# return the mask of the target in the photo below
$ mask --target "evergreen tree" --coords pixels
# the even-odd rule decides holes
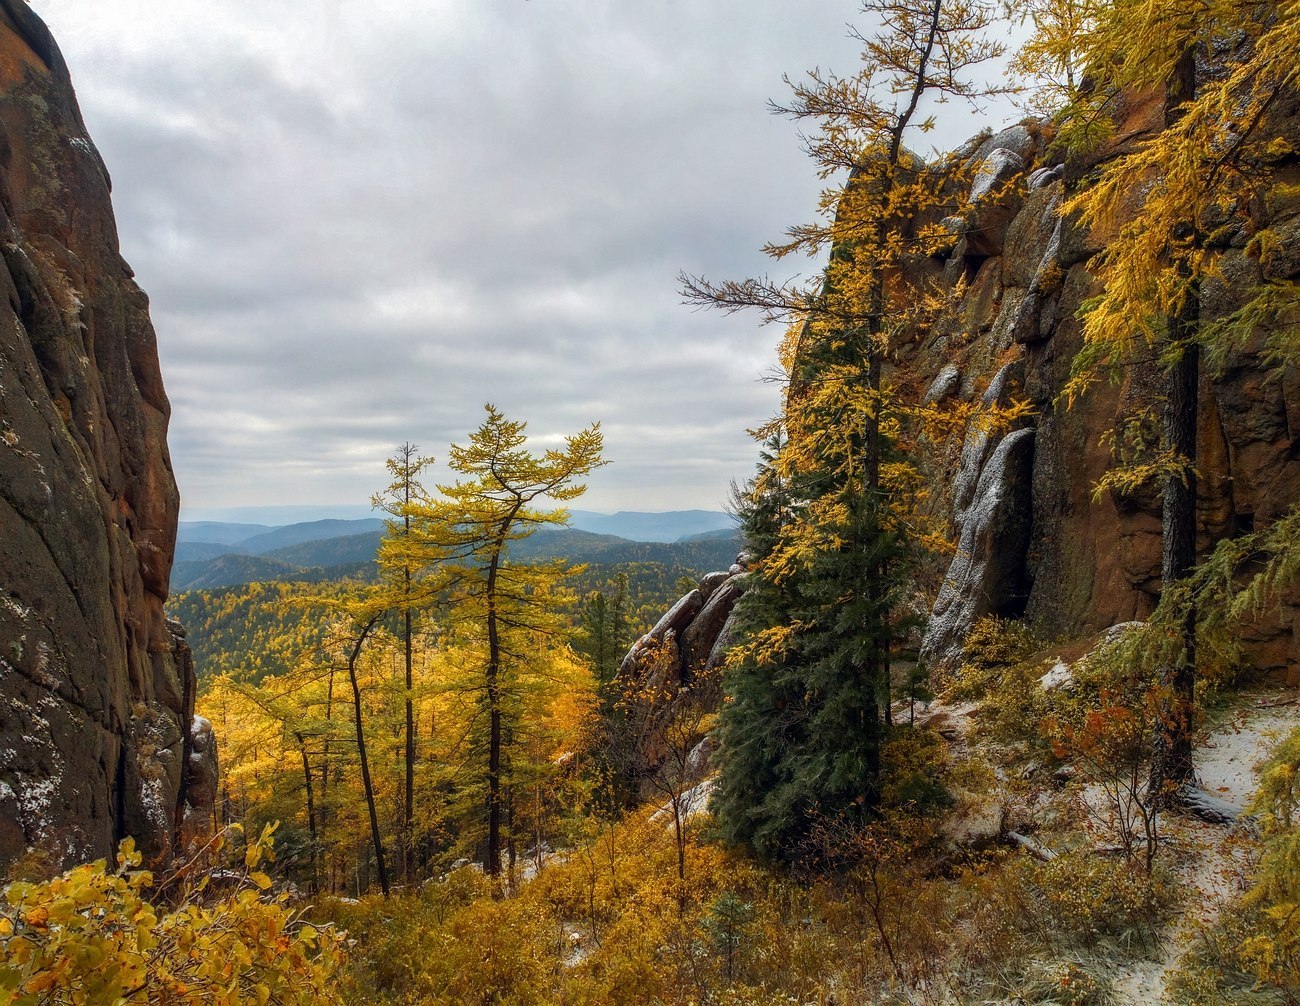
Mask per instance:
[[[630,644],[627,615],[629,579],[626,573],[620,572],[615,578],[611,590],[592,590],[586,596],[579,611],[576,637],[578,650],[590,660],[598,682],[603,688],[612,681],[622,659]]]
[[[929,254],[949,236],[939,220],[960,210],[948,161],[929,163],[907,150],[905,138],[934,124],[922,114],[923,98],[988,94],[964,77],[970,69],[1001,53],[1001,46],[985,37],[993,10],[977,0],[865,0],[863,10],[882,25],[879,34],[863,37],[864,68],[848,79],[814,72],[794,87],[794,100],[780,112],[818,124],[807,144],[825,176],[847,168],[847,182],[822,197],[827,222],[791,229],[788,241],[769,247],[771,254],[831,252],[819,284],[798,289],[754,279],[718,284],[687,277],[683,289],[689,300],[733,310],[751,306],[791,321],[780,357],[788,383],[783,415],[761,435],[781,438],[774,458],[760,475],[746,529],[756,561],[741,617],[743,641],[729,680],[723,715],[724,753],[718,812],[724,833],[772,855],[789,853],[816,816],[867,815],[877,806],[881,709],[887,712],[894,613],[906,575],[905,557],[915,540],[902,511],[898,479],[887,463],[904,410],[884,380],[891,340],[915,312],[916,291],[904,292],[894,280],[910,258]]]

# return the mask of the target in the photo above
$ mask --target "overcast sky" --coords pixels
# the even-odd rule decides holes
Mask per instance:
[[[765,101],[786,95],[781,78],[815,66],[852,73],[860,52],[845,31],[858,6],[845,0],[280,0],[268,3],[183,0],[31,0],[64,50],[91,134],[109,167],[123,252],[148,293],[173,414],[169,441],[187,518],[238,505],[363,503],[387,482],[384,460],[406,439],[440,458],[482,420],[485,401],[526,422],[538,447],[600,420],[610,465],[594,474],[579,507],[598,510],[716,509],[753,464],[756,450],[744,432],[777,409],[777,389],[764,382],[780,332],[744,315],[730,318],[681,306],[674,277],[681,270],[718,279],[815,271],[815,262],[769,262],[758,249],[790,224],[811,220],[820,184],[791,123],[768,114]],[[988,121],[963,111],[950,141],[956,143]]]

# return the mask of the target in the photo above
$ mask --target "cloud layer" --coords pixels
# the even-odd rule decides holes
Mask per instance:
[[[600,420],[612,464],[595,475],[581,506],[598,510],[716,508],[756,456],[744,431],[776,410],[777,389],[762,383],[779,331],[680,306],[674,276],[681,270],[722,278],[770,271],[759,245],[813,214],[820,181],[799,148],[795,126],[766,113],[765,99],[784,96],[781,75],[820,65],[851,73],[859,55],[843,24],[855,11],[840,0],[654,0],[367,0],[281,0],[273,4],[216,4],[191,0],[32,1],[64,49],[91,134],[110,168],[123,251],[150,297],[173,414],[171,448],[187,511],[236,505],[358,503],[385,484],[384,459],[404,440],[438,456],[480,422],[486,400],[523,420],[541,444]],[[782,277],[815,265],[799,261],[774,266]]]

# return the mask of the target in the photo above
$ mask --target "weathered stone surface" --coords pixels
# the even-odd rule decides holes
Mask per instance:
[[[653,628],[634,644],[620,665],[619,675],[626,678],[637,673],[638,664],[643,663],[649,654],[658,654],[669,639],[676,641],[703,607],[703,594],[696,588],[678,600],[670,610],[663,615]],[[680,677],[680,665],[676,671]]]
[[[926,405],[934,404],[955,396],[961,387],[961,370],[954,364],[947,364],[932,381],[921,402]]]
[[[985,257],[1001,254],[1006,238],[1006,232],[1022,203],[1017,180],[1024,170],[1024,160],[1016,153],[1007,149],[997,149],[981,162],[970,191],[970,208],[967,212],[966,228],[961,235],[966,241],[966,255]]]
[[[732,574],[726,571],[717,571],[707,574],[700,580],[698,588],[706,602],[720,586],[726,582]]]
[[[723,626],[743,591],[743,576],[731,576],[710,598],[683,634],[683,657],[685,673],[692,677],[706,665]]]
[[[1023,197],[1023,173],[1034,141],[1025,127],[1014,127],[993,137],[982,146],[973,159],[975,170],[970,190],[966,224],[963,233],[966,256],[988,257],[1001,254],[1010,224],[1018,212]]]
[[[206,815],[210,816],[216,804],[219,782],[219,769],[216,738],[211,723],[204,717],[196,715],[191,719],[190,732],[191,749],[187,766],[186,782],[187,818],[194,817],[201,819]]]
[[[179,502],[166,445],[169,406],[161,381],[147,301],[119,253],[106,170],[84,127],[63,59],[44,25],[21,0],[0,0],[0,335],[0,725],[0,864],[38,845],[59,864],[109,854],[118,839],[131,832],[151,857],[169,852],[180,816],[195,684],[184,641],[170,630],[163,613]]]
[[[744,570],[750,558],[742,552],[731,572],[712,573],[701,580],[701,588],[684,595],[659,621],[653,629],[634,644],[621,663],[618,676],[624,694],[635,698],[626,718],[639,725],[635,750],[628,752],[623,771],[634,786],[653,775],[667,754],[665,728],[685,705],[697,702],[713,708],[721,699],[720,681],[711,672],[720,666],[731,642],[736,603],[744,592],[748,575]],[[716,584],[704,602],[705,583]]]
[[[1031,474],[1033,469],[1034,431],[1025,428],[1004,436],[981,469],[971,504],[962,519],[958,549],[940,589],[922,645],[921,658],[931,665],[947,662],[960,652],[962,642],[977,619],[988,614],[1017,616],[1023,612],[1027,597],[1025,557],[1030,535],[1032,512]]]
[[[995,151],[1008,151],[1027,163],[1034,153],[1037,142],[1029,128],[1023,124],[1017,124],[999,131],[981,142],[974,152],[972,160],[977,163],[982,161],[993,155]]]
[[[1162,372],[1145,347],[1137,347],[1113,384],[1102,379],[1070,407],[1060,398],[1082,343],[1080,308],[1099,291],[1086,262],[1109,238],[1059,217],[1059,206],[1100,160],[1135,146],[1161,127],[1164,110],[1158,92],[1121,96],[1113,144],[1063,166],[1038,166],[1017,147],[990,140],[967,148],[971,165],[1003,148],[1025,158],[1024,177],[1004,177],[1006,189],[1020,192],[1001,244],[972,249],[968,233],[943,262],[927,262],[906,278],[923,290],[937,272],[949,283],[966,282],[964,298],[929,330],[899,344],[892,377],[922,401],[940,376],[960,370],[963,399],[993,384],[1010,362],[1020,366],[1022,379],[1012,393],[1035,409],[1028,545],[1024,554],[1025,614],[1050,635],[1076,639],[1149,614],[1160,592],[1160,492],[1154,484],[1093,499],[1096,484],[1116,462],[1105,437],[1121,423],[1152,415],[1163,393]],[[1203,555],[1221,538],[1266,525],[1300,500],[1300,374],[1293,368],[1277,373],[1265,361],[1268,327],[1229,353],[1220,367],[1203,367],[1198,445],[1198,548]],[[1207,281],[1202,292],[1202,319],[1224,319],[1246,303],[1263,280],[1300,276],[1300,198],[1279,187],[1271,195],[1269,227],[1284,238],[1266,252],[1247,251],[1241,235],[1231,235],[1222,262],[1222,278]],[[923,462],[935,483],[954,485],[951,498],[933,503],[959,538],[993,442],[976,434],[960,434],[926,452]],[[1241,633],[1256,665],[1300,676],[1300,593],[1300,587]],[[1278,105],[1278,129],[1299,132],[1294,107]],[[1009,172],[1012,159],[1000,157],[985,174]],[[1134,208],[1143,188],[1134,184],[1131,197]],[[977,250],[990,257],[972,260]]]
[[[961,456],[960,467],[953,485],[953,520],[960,523],[976,496],[978,483],[987,461],[997,445],[997,439],[990,430],[976,426],[967,434]],[[1006,407],[1020,391],[1023,379],[1023,365],[1017,360],[1001,368],[991,381],[983,396],[982,403],[985,407]]]
[[[1032,192],[1044,187],[1061,178],[1064,172],[1064,164],[1051,167],[1043,167],[1036,169],[1030,173],[1027,179],[1027,188]]]
[[[734,608],[720,629],[705,665],[705,675],[722,666],[734,641],[736,618],[736,612]]]

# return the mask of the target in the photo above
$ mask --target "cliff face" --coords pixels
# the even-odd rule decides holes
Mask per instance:
[[[145,296],[119,253],[107,172],[82,122],[64,61],[43,23],[19,0],[0,0],[0,407],[0,864],[36,847],[60,864],[104,854],[129,833],[151,854],[167,854],[183,804],[194,690],[192,665],[178,627],[169,627],[163,613],[176,529],[178,498],[165,439],[169,413]]]
[[[1089,165],[1043,165],[1037,130],[1018,125],[966,150],[974,174],[972,210],[956,229],[950,253],[917,265],[910,281],[937,280],[965,292],[942,321],[900,348],[893,376],[906,395],[1029,399],[1037,413],[1024,429],[993,436],[974,430],[935,453],[934,481],[945,487],[958,550],[940,587],[923,652],[933,663],[954,659],[973,620],[986,613],[1025,616],[1053,636],[1075,636],[1148,615],[1159,597],[1161,518],[1158,488],[1092,500],[1093,487],[1114,461],[1105,436],[1122,421],[1159,408],[1163,373],[1154,359],[1128,361],[1119,384],[1101,383],[1071,409],[1058,400],[1082,343],[1078,309],[1098,289],[1086,263],[1106,236],[1084,233],[1056,214],[1063,197]],[[1261,355],[1269,331],[1260,329],[1252,343],[1231,352],[1221,367],[1202,367],[1198,444],[1200,552],[1219,540],[1265,526],[1300,500],[1300,377],[1294,368],[1275,374]],[[1294,279],[1300,272],[1293,239],[1282,242],[1288,250],[1263,260],[1247,254],[1244,228],[1223,240],[1223,276],[1203,289],[1202,320],[1222,319],[1247,302],[1261,281]],[[1294,593],[1246,634],[1252,660],[1264,669],[1300,673],[1300,594]],[[1159,100],[1135,98],[1124,108],[1112,154],[1161,128],[1164,110]],[[1270,197],[1273,231],[1294,237],[1300,228],[1300,201],[1293,193],[1300,171],[1285,169]],[[1294,145],[1300,137],[1296,102],[1278,102],[1273,126]]]

